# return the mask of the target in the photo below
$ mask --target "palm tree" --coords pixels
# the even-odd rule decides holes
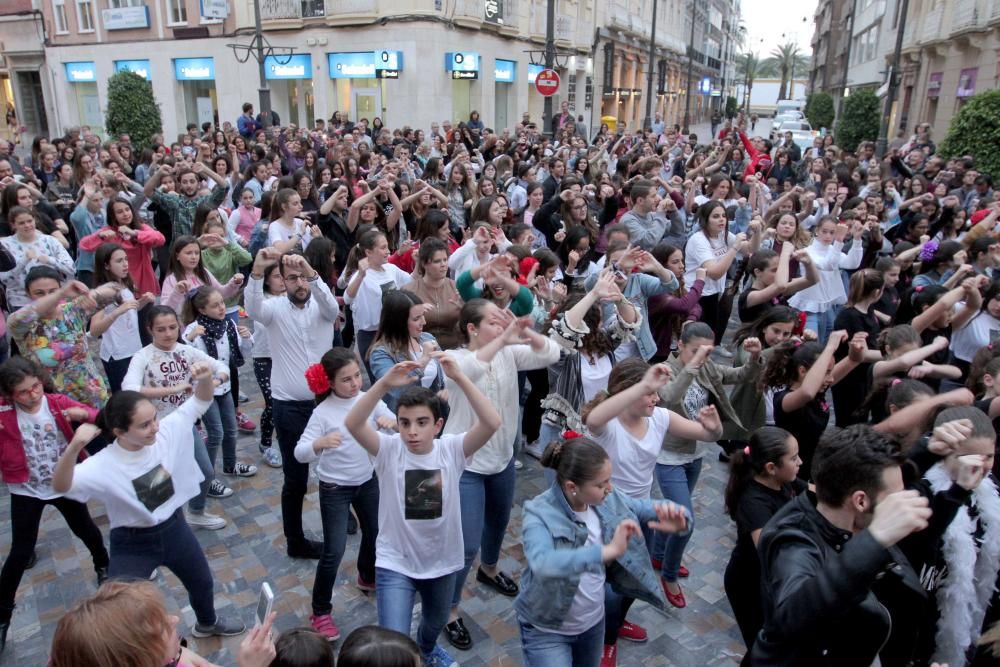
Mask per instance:
[[[779,89],[778,100],[789,99],[793,90],[792,81],[796,75],[803,74],[808,68],[809,61],[799,50],[798,46],[790,42],[777,47],[771,52],[771,56],[763,61],[764,68],[780,76],[781,82]]]
[[[755,54],[751,52],[737,55],[735,60],[737,76],[743,80],[745,88],[743,106],[745,109],[749,109],[749,105],[750,97],[754,81],[760,74],[760,60]]]

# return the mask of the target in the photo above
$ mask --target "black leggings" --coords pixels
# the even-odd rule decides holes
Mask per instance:
[[[253,366],[255,378],[264,398],[265,406],[261,414],[259,423],[261,440],[259,445],[263,448],[271,447],[273,440],[273,415],[271,385],[271,379],[272,358],[253,358]]]
[[[522,432],[525,437],[525,442],[529,444],[537,440],[539,436],[543,412],[540,402],[545,399],[549,392],[548,368],[542,368],[527,371],[526,376],[531,388],[525,401],[522,424]]]
[[[40,522],[45,506],[52,505],[62,514],[70,530],[83,541],[91,553],[95,569],[108,567],[109,556],[99,529],[93,521],[85,504],[64,497],[42,500],[29,496],[12,493],[10,497],[11,523],[11,550],[0,572],[0,622],[8,622],[13,608],[17,589],[36,546]]]
[[[727,325],[728,313],[722,313],[720,305],[721,294],[713,294],[715,295],[702,296],[698,302],[702,310],[701,321],[708,325],[712,330],[715,335],[714,342],[717,346],[721,341]]]

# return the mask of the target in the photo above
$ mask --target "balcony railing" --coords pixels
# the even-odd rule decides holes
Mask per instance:
[[[940,4],[939,6],[925,14],[921,34],[921,40],[923,43],[936,41],[944,36],[941,31],[943,12],[943,8]]]
[[[326,15],[325,0],[260,0],[261,20],[283,20],[290,19],[297,20],[315,18],[321,18]]]
[[[978,0],[957,0],[956,5],[952,14],[952,23],[951,30],[952,34],[963,31],[977,28],[981,25],[985,25],[984,16],[980,13],[978,5]]]

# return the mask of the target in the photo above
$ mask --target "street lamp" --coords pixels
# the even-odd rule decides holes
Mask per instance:
[[[257,60],[259,79],[259,106],[262,125],[265,129],[271,126],[271,104],[270,91],[267,83],[265,65],[266,57],[273,57],[278,64],[286,66],[291,60],[295,50],[291,47],[282,47],[272,46],[262,35],[260,12],[260,0],[253,0],[255,22],[254,37],[249,45],[231,44],[226,45],[233,50],[235,56],[239,63],[246,63],[252,55]],[[275,55],[278,51],[282,55]]]
[[[647,71],[647,94],[645,108],[645,114],[644,129],[651,130],[653,121],[652,112],[652,102],[654,94],[653,85],[653,65],[655,58],[655,46],[657,15],[657,0],[653,0],[653,13],[651,26],[650,41]]]
[[[691,88],[693,71],[694,41],[695,37],[696,5],[694,0],[692,0],[691,7],[691,25],[690,38],[688,48],[688,64],[686,76],[686,89],[685,110],[683,126],[683,134],[689,134],[690,122]]]

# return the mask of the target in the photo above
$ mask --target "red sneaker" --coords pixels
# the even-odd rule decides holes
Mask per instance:
[[[682,608],[686,607],[686,601],[682,590],[679,590],[677,594],[672,594],[668,588],[666,580],[661,577],[661,582],[664,593],[667,600],[674,608]]]
[[[650,560],[652,567],[656,573],[660,572],[662,568],[662,561],[655,558],[651,558]]]
[[[600,663],[600,667],[617,667],[617,645],[604,645]]]
[[[356,585],[358,589],[364,592],[373,592],[376,590],[376,586],[374,582],[365,582],[359,573],[356,581]]]
[[[688,569],[684,566],[680,564],[678,571],[678,578],[685,578],[689,577],[690,573]]]
[[[648,638],[646,630],[639,625],[624,621],[621,626],[618,634],[619,638],[635,642],[645,642]]]
[[[318,616],[314,615],[310,616],[311,627],[319,634],[330,642],[337,641],[340,637],[340,633],[330,614],[324,614]]]

